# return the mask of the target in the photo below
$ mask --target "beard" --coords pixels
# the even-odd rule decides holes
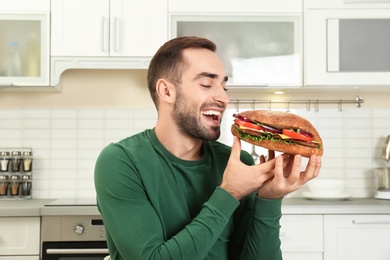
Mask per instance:
[[[201,123],[201,119],[199,116],[199,112],[204,107],[209,106],[205,102],[201,107],[199,111],[196,110],[197,106],[186,99],[180,89],[180,87],[176,87],[177,91],[176,95],[176,99],[173,110],[172,115],[178,126],[180,132],[185,135],[198,139],[210,141],[214,141],[218,139],[220,135],[220,127],[212,127],[211,129],[206,127]]]

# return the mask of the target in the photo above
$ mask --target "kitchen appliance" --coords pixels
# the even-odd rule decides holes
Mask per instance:
[[[383,149],[382,156],[385,162],[385,167],[376,169],[375,176],[374,180],[376,184],[377,190],[375,197],[375,198],[380,199],[390,199],[390,134],[386,139]]]
[[[109,255],[107,245],[103,221],[101,217],[98,213],[91,215],[85,215],[78,213],[80,215],[69,215],[75,212],[79,212],[92,211],[96,210],[96,200],[92,199],[60,199],[48,203],[43,210],[45,214],[42,216],[41,231],[41,260],[75,259],[80,260],[85,259],[92,260],[97,259],[102,260]],[[67,211],[67,214],[57,213],[62,211],[61,210]]]

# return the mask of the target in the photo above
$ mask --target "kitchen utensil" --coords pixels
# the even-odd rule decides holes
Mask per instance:
[[[385,161],[389,161],[390,159],[390,135],[388,135],[384,145],[382,156]]]
[[[250,155],[253,157],[254,161],[255,164],[259,164],[260,162],[260,156],[256,153],[255,149],[255,145],[252,145],[252,149]]]

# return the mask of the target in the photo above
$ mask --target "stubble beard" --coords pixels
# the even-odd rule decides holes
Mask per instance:
[[[220,135],[220,126],[213,127],[210,129],[202,125],[201,120],[199,116],[199,111],[196,111],[196,106],[186,100],[177,86],[176,100],[172,114],[172,115],[178,126],[180,132],[185,135],[198,139],[210,141],[214,141],[218,139]],[[207,105],[208,104],[202,104],[200,111]]]

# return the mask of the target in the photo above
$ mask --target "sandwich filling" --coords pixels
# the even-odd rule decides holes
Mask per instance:
[[[314,136],[310,132],[309,130],[299,129],[301,128],[293,129],[283,129],[277,128],[273,126],[263,124],[259,122],[251,120],[248,118],[237,114],[232,115],[235,117],[234,126],[235,130],[239,133],[241,139],[246,140],[251,140],[256,142],[260,142],[263,140],[267,140],[277,142],[283,142],[287,144],[294,145],[299,145],[321,149],[321,143],[314,140]]]

